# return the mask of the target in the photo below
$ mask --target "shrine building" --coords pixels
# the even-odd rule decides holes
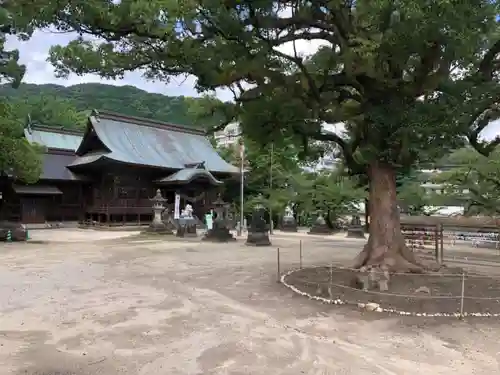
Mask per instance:
[[[93,111],[89,117],[86,130],[82,132],[52,127],[30,124],[25,127],[24,132],[27,141],[44,146],[43,167],[39,182],[27,186],[5,176],[0,182],[0,220],[17,221],[25,224],[73,221],[89,221],[112,225],[148,223],[153,216],[151,199],[159,188],[169,208],[173,209],[175,192],[180,194],[182,206],[190,202],[196,215],[202,218],[217,195],[217,187],[226,180],[233,179],[240,173],[238,168],[229,164],[220,157],[202,130],[103,111]]]

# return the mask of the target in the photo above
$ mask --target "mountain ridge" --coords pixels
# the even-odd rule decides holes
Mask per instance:
[[[182,96],[169,96],[161,94],[148,92],[130,85],[120,86],[98,83],[88,83],[65,86],[54,84],[30,84],[26,83],[15,89],[7,85],[0,85],[0,97],[6,98],[18,114],[18,119],[22,114],[25,118],[29,113],[33,121],[41,124],[59,126],[70,128],[81,128],[91,110],[105,110],[126,115],[146,118],[183,126],[189,126],[199,128],[207,128],[217,124],[217,118],[208,119],[202,123],[193,115],[193,109],[200,99]]]

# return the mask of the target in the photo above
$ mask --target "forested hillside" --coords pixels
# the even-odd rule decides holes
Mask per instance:
[[[0,85],[0,98],[8,98],[16,117],[26,119],[29,114],[34,122],[71,128],[82,128],[85,124],[86,118],[92,109],[112,111],[128,115],[144,117],[177,124],[199,127],[207,127],[214,124],[214,120],[205,120],[201,124],[192,113],[199,99],[186,97],[173,97],[150,93],[131,86],[117,86],[95,83],[89,83],[66,87],[52,84],[39,85],[31,84],[22,84],[17,90],[7,85]]]

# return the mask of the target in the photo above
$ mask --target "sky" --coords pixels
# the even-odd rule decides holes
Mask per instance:
[[[5,49],[18,49],[20,53],[20,61],[27,66],[27,72],[24,78],[24,83],[45,84],[49,83],[69,86],[77,84],[93,82],[109,84],[118,86],[131,85],[149,92],[162,94],[170,96],[199,96],[194,87],[195,77],[181,77],[173,78],[171,82],[167,84],[163,82],[145,80],[139,72],[127,73],[122,80],[106,80],[94,75],[77,76],[73,74],[66,78],[56,78],[53,67],[46,61],[50,47],[54,45],[65,45],[75,38],[75,34],[67,34],[56,33],[48,31],[36,31],[30,40],[22,42],[12,37],[8,37]],[[297,53],[304,55],[311,55],[322,45],[327,43],[319,41],[307,41],[303,40],[296,43]],[[500,119],[489,125],[483,133],[484,138],[490,139],[500,133]],[[222,90],[217,92],[217,96],[223,101],[232,100],[232,93]],[[289,54],[293,54],[293,45],[289,43],[280,47],[280,51]]]

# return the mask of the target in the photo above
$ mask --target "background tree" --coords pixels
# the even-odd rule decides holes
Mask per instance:
[[[225,111],[231,119],[240,119],[244,131],[251,139],[263,142],[285,138],[308,146],[310,138],[337,143],[351,172],[368,174],[371,220],[369,241],[356,261],[356,266],[382,264],[394,270],[422,271],[422,265],[405,245],[401,231],[397,205],[396,172],[441,155],[463,143],[462,135],[466,135],[472,145],[484,154],[489,154],[500,139],[486,145],[478,136],[491,119],[495,118],[500,90],[497,71],[500,48],[498,15],[500,10],[498,0],[475,0],[467,2],[414,0],[346,1],[261,0],[169,2],[153,0],[111,2],[107,1],[9,0],[7,4],[14,14],[19,14],[18,23],[36,27],[54,26],[58,29],[101,38],[102,44],[79,37],[66,46],[52,48],[51,59],[59,75],[96,73],[108,78],[121,77],[125,71],[142,69],[146,77],[166,81],[170,76],[189,73],[196,76],[198,89],[209,91],[219,88],[230,88],[235,94],[235,102]],[[311,57],[299,55],[293,43],[301,39],[321,41],[326,45]],[[345,122],[346,136],[322,132],[323,122],[332,123]],[[292,43],[292,52],[286,54],[281,47]]]
[[[343,224],[342,220],[347,215],[359,213],[360,209],[360,204],[363,203],[366,196],[365,188],[359,186],[358,181],[344,175],[340,169],[335,171],[323,171],[303,173],[294,189],[297,192],[295,201],[301,213],[305,213],[309,218],[314,219],[320,210],[325,218],[329,227],[333,228],[337,228]]]
[[[436,189],[424,187],[435,180],[425,172],[413,171],[406,174],[397,179],[398,190],[398,199],[401,210],[408,215],[421,216],[429,216],[435,214],[447,204],[443,194],[438,194]]]
[[[452,154],[447,161],[452,167],[435,176],[435,181],[441,184],[444,193],[451,199],[464,205],[466,215],[487,215],[496,216],[500,215],[500,151],[497,147],[488,157],[479,154],[470,148],[464,148]]]
[[[9,175],[27,182],[35,182],[39,177],[41,170],[40,150],[36,147],[30,145],[24,138],[22,125],[17,119],[11,107],[3,97],[0,101],[0,175]],[[18,86],[25,72],[25,66],[18,64],[19,51],[6,51],[4,47],[7,34],[12,34],[16,32],[11,18],[6,10],[0,7],[0,84],[7,82],[14,87]]]
[[[41,153],[43,149],[39,147],[31,145],[24,137],[23,128],[23,124],[15,117],[11,107],[4,101],[0,101],[0,171],[4,174],[17,178],[25,182],[30,183],[36,182],[40,175],[42,166],[41,163]]]

